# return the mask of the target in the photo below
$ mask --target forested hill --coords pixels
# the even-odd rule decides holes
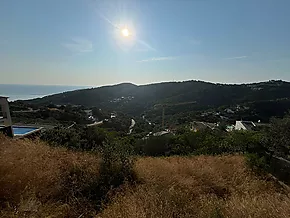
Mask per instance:
[[[126,83],[110,86],[66,92],[32,100],[26,101],[30,103],[43,105],[48,104],[63,104],[82,105],[87,107],[91,107],[95,106],[133,114],[138,114],[151,109],[158,104],[175,104],[187,102],[195,102],[189,109],[200,109],[223,106],[224,105],[231,105],[262,101],[273,101],[290,98],[290,83],[283,81],[272,81],[257,83],[236,85],[232,84],[217,84],[200,81],[187,81],[183,82],[169,82],[137,86],[137,85]]]

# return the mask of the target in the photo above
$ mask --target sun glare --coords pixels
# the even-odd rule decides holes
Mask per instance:
[[[124,37],[128,37],[130,34],[129,30],[126,28],[124,28],[124,30],[123,28],[121,32]]]

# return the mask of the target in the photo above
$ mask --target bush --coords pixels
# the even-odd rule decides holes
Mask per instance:
[[[100,165],[99,178],[97,182],[91,186],[89,190],[91,199],[95,201],[100,208],[103,203],[107,203],[109,200],[112,193],[122,185],[126,183],[133,184],[138,181],[137,176],[134,170],[134,159],[131,157],[129,157],[129,153],[123,149],[120,145],[114,144],[108,144],[103,147],[101,154],[102,156],[102,160]]]
[[[41,136],[41,139],[47,142],[51,145],[56,146],[61,146],[69,148],[80,149],[81,147],[81,135],[76,130],[72,129],[66,129],[58,127],[53,129],[45,131]]]
[[[225,147],[231,152],[241,152],[246,153],[244,152],[256,153],[260,153],[265,150],[264,149],[262,145],[263,134],[259,132],[251,131],[234,131],[227,134],[223,142]]]
[[[134,159],[131,155],[130,157],[131,152],[121,145],[113,144],[109,144],[105,145],[101,153],[102,157],[102,159],[100,167],[100,174],[101,182],[111,187],[116,187],[125,182],[133,183],[135,182],[137,178],[133,168],[134,164]]]
[[[202,131],[194,132],[185,131],[179,135],[170,135],[151,137],[147,139],[141,140],[137,142],[134,148],[136,153],[149,156],[159,156],[182,155],[198,154],[211,155],[217,155],[227,153],[244,153],[246,152],[262,154],[266,149],[263,143],[263,139],[264,135],[260,132],[248,131],[235,131],[230,133],[226,133],[222,131],[218,130],[211,131],[207,130]]]
[[[99,174],[91,174],[84,169],[76,167],[77,166],[71,168],[63,182],[63,189],[67,191],[64,192],[64,197],[68,197],[73,199],[87,200],[94,203],[93,204],[98,212],[104,204],[106,204],[110,199],[112,194],[121,186],[126,183],[133,184],[138,181],[137,176],[134,170],[134,159],[130,157],[128,152],[124,150],[121,146],[114,144],[107,144],[102,148],[101,157],[101,161],[100,165]]]
[[[189,132],[181,136],[181,140],[186,147],[190,148],[190,153],[199,154],[220,154],[226,152],[226,150],[224,150],[222,146],[222,142],[224,139],[224,135],[222,132],[218,131],[214,131],[202,130],[204,131],[193,132]]]
[[[265,142],[270,151],[274,153],[275,155],[285,157],[283,158],[287,158],[290,154],[290,117],[286,116],[285,118],[281,119],[273,119],[272,118],[270,127],[266,132],[267,137],[265,138]]]
[[[163,156],[167,154],[169,150],[169,137],[163,136],[159,136],[155,137],[151,137],[145,140],[143,146],[143,152],[145,155],[152,156]]]
[[[255,171],[259,173],[264,173],[269,171],[270,167],[270,161],[268,157],[266,156],[261,156],[257,154],[253,153],[249,153],[244,157],[246,157],[246,161],[248,166]]]
[[[113,139],[112,134],[109,134],[106,130],[96,127],[91,127],[75,126],[77,127],[68,129],[59,127],[46,131],[41,135],[41,139],[47,142],[51,145],[56,146],[61,146],[72,149],[89,151],[94,150],[101,150],[102,146],[106,143]]]

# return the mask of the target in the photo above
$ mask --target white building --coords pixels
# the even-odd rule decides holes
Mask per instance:
[[[84,111],[87,115],[89,117],[93,115],[92,110],[84,110]]]
[[[236,121],[235,128],[235,130],[251,130],[255,127],[256,127],[255,123],[254,123],[251,121]]]
[[[112,119],[117,117],[117,114],[115,113],[111,113],[110,118]]]
[[[165,135],[170,133],[170,130],[167,129],[159,132],[154,133],[153,136],[160,136]]]

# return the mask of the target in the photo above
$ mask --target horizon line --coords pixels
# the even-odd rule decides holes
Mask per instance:
[[[66,87],[93,88],[103,87],[108,86],[112,86],[124,84],[130,84],[138,86],[151,85],[153,84],[170,83],[189,82],[192,81],[202,82],[215,84],[234,85],[252,84],[259,83],[274,81],[290,82],[290,80],[276,79],[263,80],[247,82],[236,82],[238,83],[230,82],[216,82],[203,80],[195,79],[189,79],[185,80],[174,80],[162,81],[146,83],[141,83],[143,84],[126,81],[117,83],[113,83],[100,85],[74,85],[54,84],[15,84],[11,83],[3,84],[5,83],[0,83],[0,85],[6,85],[33,86],[45,86]]]

